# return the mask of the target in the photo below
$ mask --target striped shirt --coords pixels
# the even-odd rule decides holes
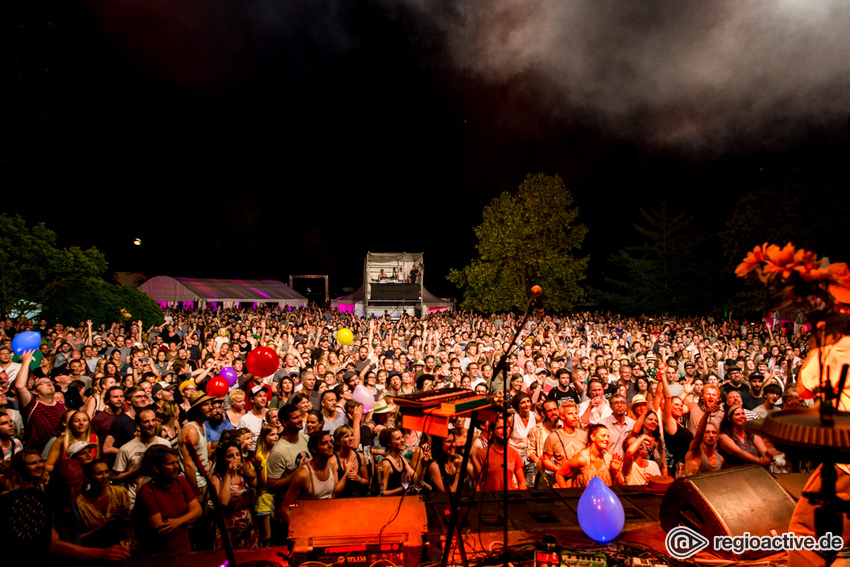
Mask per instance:
[[[25,417],[26,423],[23,440],[25,449],[32,449],[41,452],[48,441],[58,434],[62,415],[66,408],[63,403],[57,402],[52,405],[47,405],[33,397],[31,402],[22,413]]]

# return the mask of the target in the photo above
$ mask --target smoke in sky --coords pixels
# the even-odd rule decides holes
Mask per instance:
[[[431,18],[443,29],[454,64],[495,82],[535,79],[537,95],[545,98],[553,117],[569,117],[570,113],[590,113],[613,129],[658,145],[695,147],[742,145],[760,147],[790,143],[805,132],[825,130],[828,137],[843,136],[850,105],[850,6],[845,0],[776,0],[689,2],[628,0],[464,0],[449,11],[435,11],[432,0],[409,0],[421,18]]]
[[[254,60],[258,54],[307,69],[299,78],[326,80],[327,71],[345,73],[352,52],[373,41],[369,35],[389,33],[404,37],[413,59],[434,66],[433,52],[441,53],[439,64],[497,85],[516,85],[533,94],[538,106],[554,121],[574,121],[578,118],[644,144],[708,151],[793,145],[797,138],[817,136],[830,140],[843,139],[850,109],[850,3],[845,0],[717,0],[697,2],[646,0],[375,0],[366,3],[347,0],[250,0],[234,4],[214,4],[192,0],[172,6],[139,0],[101,4],[104,27],[137,56],[142,66],[167,72],[175,80],[192,80],[204,88],[219,81],[243,81],[246,71],[263,67]]]

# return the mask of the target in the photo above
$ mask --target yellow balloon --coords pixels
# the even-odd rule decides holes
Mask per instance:
[[[347,346],[353,342],[354,338],[352,331],[346,328],[344,328],[337,331],[337,339],[342,345]]]

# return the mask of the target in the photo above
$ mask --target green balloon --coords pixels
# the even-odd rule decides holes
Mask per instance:
[[[41,350],[35,350],[33,354],[33,358],[30,364],[30,370],[34,370],[39,367],[40,364],[43,359],[43,354]],[[14,354],[12,358],[13,362],[20,362],[21,358],[18,354]]]

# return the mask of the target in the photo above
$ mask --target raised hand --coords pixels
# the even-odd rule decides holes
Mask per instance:
[[[614,453],[610,466],[611,471],[615,472],[615,473],[620,471],[623,463],[622,458],[618,455]]]

